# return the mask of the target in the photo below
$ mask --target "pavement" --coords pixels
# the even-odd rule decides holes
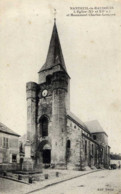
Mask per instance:
[[[121,194],[121,170],[117,169],[118,170],[105,170],[99,171],[92,173],[87,174],[87,175],[72,179],[65,182],[62,182],[55,185],[52,185],[49,187],[44,188],[46,189],[34,191],[33,194]]]
[[[43,174],[39,175],[38,173],[35,177],[34,175],[34,180],[32,184],[24,184],[21,182],[17,182],[13,181],[13,178],[9,178],[9,180],[4,178],[0,178],[0,188],[1,194],[21,194],[37,192],[41,190],[45,189],[51,186],[57,185],[57,184],[65,182],[73,179],[76,178],[92,173],[99,171],[101,170],[93,170],[89,169],[85,171],[81,171],[67,170],[60,170],[50,169],[48,170],[44,170]],[[48,179],[45,179],[45,174],[49,174]],[[59,176],[57,177],[56,178],[56,174],[58,171]],[[5,186],[6,185],[8,186]]]
[[[86,171],[82,171],[66,170],[59,170],[58,171],[60,175],[60,177],[58,177],[48,180],[42,182],[40,187],[40,183],[39,182],[35,184],[37,185],[34,188],[34,184],[32,190],[28,191],[27,194],[29,193],[33,193],[33,192],[45,189],[51,186],[53,186],[57,184],[65,182],[79,177],[92,173],[99,171],[101,170],[91,170],[91,169]],[[52,171],[54,174],[54,171],[55,171],[56,174],[57,170],[51,170],[50,171]],[[49,173],[51,174],[49,171],[48,175]]]
[[[93,170],[89,169],[86,171],[61,170],[50,169],[48,170],[44,170],[43,174],[36,174],[34,178],[35,178],[34,182],[31,184],[24,184],[21,182],[17,182],[3,178],[0,178],[0,194],[27,194],[31,193],[36,194],[121,194],[121,170],[118,169],[114,170]],[[45,179],[45,174],[49,175],[48,179]],[[56,177],[56,172],[58,172],[60,177]]]

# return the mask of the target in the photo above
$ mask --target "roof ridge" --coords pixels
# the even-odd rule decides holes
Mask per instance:
[[[4,133],[12,134],[17,136],[21,136],[15,132],[11,129],[9,128],[4,124],[0,122],[0,131]]]
[[[69,116],[79,124],[85,129],[86,129],[86,131],[90,132],[87,127],[83,121],[80,121],[82,120],[78,118],[75,114],[76,113],[72,113],[71,111],[68,111],[67,116]],[[70,113],[70,114],[69,115],[69,113]]]
[[[105,133],[107,136],[107,134],[103,128],[98,120],[91,120],[93,121],[89,121],[85,122],[85,124],[90,132],[93,133]]]

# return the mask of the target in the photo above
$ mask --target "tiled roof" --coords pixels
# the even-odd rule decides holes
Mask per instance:
[[[68,112],[67,116],[68,116],[78,124],[82,126],[84,130],[88,132],[89,133],[90,133],[88,129],[87,128],[87,127],[84,122],[81,121],[74,113],[70,112]]]
[[[0,132],[6,133],[9,134],[16,136],[20,137],[19,136],[21,135],[19,135],[12,130],[8,128],[8,127],[1,123],[0,124]]]
[[[91,121],[85,122],[85,123],[87,127],[91,134],[92,133],[105,133],[107,135],[105,131],[103,129],[99,122],[96,120]]]

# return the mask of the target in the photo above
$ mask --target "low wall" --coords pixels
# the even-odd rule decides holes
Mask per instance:
[[[14,164],[15,163],[11,164],[7,163],[5,164],[0,164],[0,173],[4,171],[13,171],[20,170],[20,165],[16,163]]]

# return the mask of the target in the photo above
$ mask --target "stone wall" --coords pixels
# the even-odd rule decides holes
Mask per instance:
[[[108,141],[107,137],[105,133],[94,133],[92,136],[90,133],[85,127],[86,126],[81,126],[78,122],[73,119],[68,119],[67,116],[68,112],[70,109],[70,89],[69,78],[66,73],[62,71],[56,72],[59,66],[56,66],[54,70],[50,70],[46,71],[40,73],[39,84],[31,82],[27,83],[27,130],[28,138],[32,144],[32,154],[34,160],[37,157],[38,164],[43,162],[43,148],[46,143],[50,147],[51,157],[51,164],[54,164],[55,166],[64,165],[69,169],[84,169],[84,166],[91,166],[89,167],[97,166],[101,163],[107,164],[109,160],[108,159],[108,153],[107,149]],[[44,115],[48,120],[48,135],[44,137],[42,135],[42,130],[41,119]],[[42,92],[43,90],[47,90],[47,96],[43,97]],[[68,139],[70,142],[70,148],[67,147]],[[93,135],[96,135],[96,140],[93,139]],[[48,80],[48,75],[49,77],[49,83]]]
[[[39,83],[41,83],[37,85],[36,83],[31,82],[27,83],[27,137],[30,141],[31,142],[32,152],[36,154],[32,156],[34,160],[37,157],[38,162],[42,163],[43,159],[42,158],[42,151],[39,146],[41,146],[42,142],[46,140],[47,144],[49,144],[51,148],[51,163],[56,164],[63,163],[65,166],[66,160],[66,139],[67,135],[66,126],[66,120],[67,108],[69,111],[69,92],[70,90],[68,84],[69,79],[66,73],[62,71],[56,72],[58,67],[56,66],[54,70],[53,71],[49,70],[45,72],[41,72],[40,74]],[[46,137],[42,137],[42,132],[41,119],[43,116],[47,117],[48,121],[48,134]],[[47,90],[47,96],[43,97],[42,94],[42,90]],[[33,141],[37,143],[34,145]],[[49,82],[48,79],[48,75],[49,77]]]
[[[98,138],[100,138],[100,141],[98,142],[92,139],[92,136],[80,127],[77,123],[70,119],[67,119],[67,141],[70,140],[70,145],[71,143],[70,149],[67,149],[67,168],[70,169],[82,169],[82,170],[87,166],[93,168],[97,167],[98,168],[103,166],[106,167],[106,165],[109,165],[109,153],[107,145],[104,146],[104,142],[107,143],[107,137],[103,134],[100,135],[100,137],[98,133]]]
[[[80,169],[81,167],[81,162],[83,162],[84,158],[80,158],[83,157],[83,145],[81,148],[82,142],[82,129],[76,124],[72,121],[68,119],[67,122],[67,141],[70,140],[70,148],[67,159],[67,168],[70,169]]]

